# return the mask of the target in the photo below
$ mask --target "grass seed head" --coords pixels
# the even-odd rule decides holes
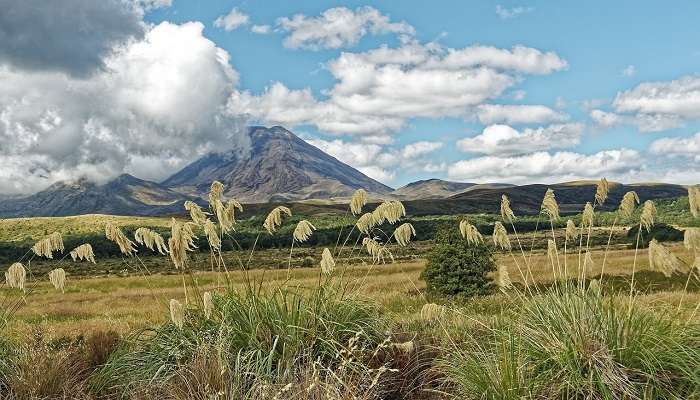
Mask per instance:
[[[590,202],[586,202],[582,215],[581,223],[582,227],[586,228],[590,228],[593,227],[595,214],[593,206]]]
[[[61,234],[59,232],[55,232],[45,237],[36,243],[34,245],[31,249],[36,255],[41,257],[45,257],[49,259],[53,259],[53,253],[57,251],[63,252],[65,250],[64,245]]]
[[[649,245],[648,253],[649,255],[649,264],[651,269],[662,273],[667,277],[671,277],[674,272],[682,270],[681,265],[677,257],[655,239],[652,239]]]
[[[120,249],[121,253],[125,255],[130,256],[137,252],[134,242],[128,239],[121,230],[121,229],[111,223],[107,223],[105,229],[106,238],[111,241],[117,244]]]
[[[515,219],[515,215],[511,208],[509,199],[504,193],[501,199],[501,203],[500,208],[501,216],[504,222],[513,223]]]
[[[208,291],[203,294],[202,298],[203,302],[203,310],[207,319],[211,319],[213,312],[214,306],[213,301],[213,297],[211,292]]]
[[[365,234],[369,234],[369,232],[375,225],[375,219],[373,213],[366,213],[359,217],[356,223],[356,226],[361,233]]]
[[[625,218],[630,218],[634,212],[637,205],[640,201],[637,193],[633,191],[629,191],[624,195],[619,207],[618,211],[621,216]]]
[[[595,199],[596,204],[601,205],[605,202],[608,196],[609,189],[609,185],[608,181],[603,177],[598,183],[596,188]]]
[[[292,215],[291,211],[288,207],[282,206],[278,206],[271,211],[266,218],[264,222],[263,226],[269,234],[273,234],[282,223],[282,215],[284,212],[288,217]]]
[[[209,198],[210,207],[217,201],[221,201],[221,198],[223,194],[224,189],[224,185],[221,182],[217,181],[213,181],[210,187],[210,191],[208,196]]]
[[[647,200],[643,205],[642,212],[640,218],[640,222],[641,226],[645,228],[649,232],[651,228],[654,224],[657,213],[657,211],[653,201]]]
[[[689,251],[693,252],[696,257],[700,252],[700,228],[687,228],[684,233],[684,245]]]
[[[565,239],[566,241],[570,240],[574,240],[578,238],[579,234],[579,232],[574,222],[570,219],[567,222],[565,232]]]
[[[553,266],[554,265],[558,265],[557,262],[558,259],[557,254],[557,247],[555,241],[551,239],[548,239],[547,244],[547,254],[549,259]]]
[[[193,241],[197,238],[193,232],[193,228],[194,224],[190,222],[179,222],[173,218],[171,221],[171,236],[168,241],[168,245],[172,262],[177,269],[184,269],[187,265],[189,258],[186,252],[190,252],[197,248]]]
[[[700,217],[700,185],[696,185],[688,187],[688,195],[690,211],[693,216],[697,218]]]
[[[49,274],[49,280],[56,290],[61,290],[59,291],[64,292],[66,277],[65,271],[61,268],[53,269]]]
[[[394,232],[394,236],[398,244],[402,246],[406,246],[410,242],[412,237],[416,235],[416,232],[412,224],[408,223],[404,223],[397,228]]]
[[[377,206],[377,207],[372,213],[374,220],[374,225],[380,225],[386,221],[393,224],[399,221],[401,217],[405,216],[406,212],[403,204],[399,201],[385,201]]]
[[[554,191],[548,188],[543,199],[541,207],[541,211],[547,214],[552,221],[558,221],[560,218],[559,211],[559,207],[555,197]]]
[[[363,189],[357,189],[354,193],[351,199],[350,204],[350,209],[353,215],[359,215],[362,211],[363,206],[367,204],[367,192]]]
[[[191,201],[186,201],[184,204],[184,208],[190,212],[190,216],[193,222],[198,225],[202,225],[207,219],[207,213],[204,212],[199,205]]]
[[[511,250],[511,244],[506,230],[502,223],[497,221],[494,226],[493,237],[494,246],[499,247],[503,250]]]
[[[222,242],[218,232],[216,224],[209,219],[207,219],[203,224],[203,229],[208,242],[211,249],[215,250],[220,251]]]
[[[322,273],[325,275],[331,275],[335,268],[335,262],[329,249],[324,247],[320,264]]]
[[[185,308],[182,303],[175,299],[171,299],[169,305],[171,320],[178,328],[182,329],[184,325],[185,315]]]
[[[88,243],[79,246],[74,249],[69,253],[71,257],[74,262],[79,261],[86,261],[90,262],[94,264],[96,263],[92,246]]]
[[[593,260],[591,251],[586,251],[584,258],[584,262],[583,266],[584,274],[591,271],[595,265]]]
[[[483,237],[476,227],[470,223],[466,220],[462,220],[459,225],[460,232],[462,236],[467,242],[468,244],[473,245],[477,245],[483,243],[484,241]]]
[[[497,284],[501,290],[506,290],[512,288],[513,285],[506,267],[502,265],[499,265],[497,273]]]
[[[134,236],[136,243],[146,246],[150,250],[155,252],[156,251],[162,255],[164,255],[168,253],[164,238],[158,233],[148,228],[140,227],[135,232]]]
[[[22,263],[14,263],[7,269],[9,270],[5,273],[6,283],[10,288],[16,288],[24,291],[26,279],[26,270]]]
[[[431,322],[440,320],[446,316],[447,310],[444,306],[433,303],[429,303],[424,305],[421,309],[420,315],[422,320]]]
[[[293,232],[293,239],[300,243],[306,242],[311,236],[314,230],[316,230],[315,226],[310,223],[309,221],[305,220],[300,220]]]

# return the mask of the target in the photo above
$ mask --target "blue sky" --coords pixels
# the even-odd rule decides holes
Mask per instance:
[[[38,27],[30,22],[43,10],[15,10],[25,21],[0,21],[28,31],[14,40],[34,36],[57,38],[35,47],[12,45],[12,37],[0,42],[0,76],[8,85],[0,90],[0,111],[7,143],[15,144],[2,162],[10,167],[0,174],[0,188],[14,193],[75,176],[102,177],[128,172],[156,181],[208,151],[233,148],[245,151],[246,143],[237,132],[246,124],[283,125],[322,149],[384,183],[397,187],[414,180],[435,177],[459,181],[529,183],[605,177],[626,182],[647,181],[698,183],[700,165],[700,31],[696,28],[700,2],[677,1],[672,8],[662,2],[643,1],[589,2],[515,1],[332,1],[131,0],[132,4],[109,0],[97,6],[86,0],[69,0],[83,11],[81,22]],[[16,183],[13,178],[30,174],[26,184]],[[94,93],[111,93],[96,103]],[[115,13],[119,3],[131,5]]]

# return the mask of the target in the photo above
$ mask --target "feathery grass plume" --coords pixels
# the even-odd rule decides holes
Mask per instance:
[[[243,208],[241,204],[234,199],[232,199],[227,201],[225,205],[221,200],[215,200],[215,203],[213,205],[214,212],[220,227],[223,233],[227,233],[233,230],[236,222],[235,219],[235,215],[236,209],[242,212]]]
[[[586,251],[584,258],[583,268],[584,272],[584,274],[588,272],[589,271],[591,271],[595,264],[592,258],[592,254],[591,251]]]
[[[105,227],[105,233],[108,240],[112,241],[117,244],[120,249],[121,253],[128,256],[132,256],[136,251],[135,244],[124,235],[120,228],[111,223],[107,223]]]
[[[65,271],[61,268],[53,269],[49,274],[49,280],[56,290],[61,290],[59,291],[64,292],[66,277]]]
[[[629,191],[624,195],[619,207],[618,212],[622,217],[626,218],[630,218],[634,212],[637,204],[641,203],[638,196],[635,191]]]
[[[444,306],[433,303],[426,303],[421,309],[421,319],[425,321],[436,321],[443,318],[447,312],[446,308]]]
[[[74,262],[80,260],[84,260],[90,262],[94,264],[96,263],[92,246],[88,243],[79,246],[74,249],[69,253]]]
[[[31,249],[36,255],[41,257],[45,257],[49,259],[53,259],[53,252],[59,251],[62,252],[64,251],[64,246],[61,234],[58,232],[54,232],[35,243]]]
[[[372,256],[374,258],[378,257],[381,250],[381,245],[378,241],[374,239],[369,237],[364,237],[366,238],[363,238],[362,244],[367,250],[368,254]]]
[[[184,204],[184,208],[189,211],[192,221],[198,225],[202,225],[207,219],[207,214],[201,208],[201,207],[192,201],[186,201]]]
[[[135,232],[135,241],[139,244],[146,246],[150,250],[159,252],[162,256],[168,253],[164,238],[158,233],[148,228],[140,227]]]
[[[552,264],[553,265],[557,265],[557,249],[556,244],[553,239],[548,239],[547,244],[547,254],[549,259]]]
[[[700,217],[700,185],[696,185],[688,187],[688,195],[690,210],[691,214],[696,218]]]
[[[196,237],[192,231],[194,224],[190,222],[178,222],[173,218],[171,221],[171,236],[168,241],[168,245],[172,262],[177,269],[183,269],[187,266],[188,259],[187,251],[193,251],[196,247],[194,243]]]
[[[503,193],[501,200],[500,212],[502,219],[506,222],[513,223],[515,219],[515,215],[511,208],[509,198]]]
[[[548,215],[552,221],[558,221],[560,218],[559,211],[559,207],[556,200],[554,192],[552,189],[547,189],[547,190],[543,199],[541,207],[541,211]]]
[[[185,315],[185,308],[182,303],[174,299],[170,299],[169,305],[171,320],[178,328],[182,329],[184,325]]]
[[[203,310],[205,314],[206,319],[211,319],[213,312],[214,306],[213,302],[213,298],[212,293],[208,291],[203,294],[202,298],[203,302]]]
[[[642,212],[640,218],[640,224],[649,232],[651,228],[654,224],[657,213],[655,205],[652,200],[647,200],[643,205]]]
[[[649,264],[651,269],[662,273],[667,277],[671,277],[674,272],[681,270],[681,265],[677,257],[673,254],[655,239],[652,239],[649,245],[648,253],[649,255]]]
[[[694,253],[697,257],[700,253],[700,228],[687,228],[684,233],[684,244],[686,248]]]
[[[336,264],[329,249],[324,247],[320,264],[322,273],[325,275],[329,275],[332,274]]]
[[[506,230],[502,223],[497,221],[494,225],[493,238],[494,245],[501,248],[503,250],[511,250],[511,244]]]
[[[483,237],[476,227],[470,223],[466,220],[462,220],[459,225],[460,232],[463,238],[466,239],[467,243],[471,245],[477,245],[483,243],[484,241]]]
[[[586,228],[590,228],[593,226],[595,213],[594,210],[593,206],[590,202],[586,202],[584,209],[582,213],[581,222],[582,227]]]
[[[284,206],[278,206],[271,211],[266,218],[264,222],[263,226],[269,234],[273,234],[282,223],[282,212],[288,216],[292,216],[291,210]]]
[[[497,284],[501,290],[506,290],[512,288],[513,285],[506,267],[500,264],[497,271]]]
[[[565,239],[566,241],[570,240],[574,240],[578,238],[579,234],[579,232],[574,222],[570,219],[567,222],[565,232]]]
[[[605,202],[608,196],[609,189],[609,185],[608,181],[603,177],[598,183],[596,188],[595,199],[596,204],[601,205]]]
[[[350,204],[350,209],[353,215],[359,215],[362,211],[363,206],[367,204],[367,192],[363,189],[357,189],[354,193],[351,199]]]
[[[209,219],[207,219],[203,225],[203,229],[210,247],[215,250],[220,251],[222,242],[217,229],[216,224]]]
[[[374,225],[381,225],[385,220],[391,224],[395,224],[402,217],[406,215],[405,209],[402,203],[398,201],[385,201],[377,206],[377,207],[372,213],[374,221]]]
[[[14,263],[7,269],[9,270],[5,273],[6,283],[10,288],[16,288],[22,290],[24,290],[26,278],[26,270],[22,263]]]
[[[308,240],[312,234],[314,230],[316,230],[315,226],[306,220],[300,220],[293,232],[293,239],[298,242],[302,243]]]
[[[371,229],[376,225],[374,216],[372,212],[366,213],[359,217],[356,223],[356,226],[361,233],[368,234]]]
[[[411,240],[411,237],[416,235],[416,232],[412,224],[408,223],[404,223],[397,228],[394,232],[394,236],[398,244],[402,246],[406,246]]]
[[[210,187],[210,191],[208,197],[210,206],[213,206],[217,201],[221,201],[221,198],[223,194],[224,189],[224,185],[221,182],[217,181],[213,181]]]

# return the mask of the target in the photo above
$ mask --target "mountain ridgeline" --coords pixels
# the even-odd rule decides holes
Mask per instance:
[[[284,128],[250,127],[249,132],[251,140],[250,151],[244,154],[235,152],[211,153],[193,162],[161,183],[150,182],[130,175],[122,175],[106,183],[94,183],[83,179],[71,182],[59,182],[38,193],[24,197],[0,197],[0,217],[66,216],[88,214],[101,214],[147,216],[182,214],[184,201],[191,200],[203,203],[213,180],[221,181],[226,188],[225,195],[248,204],[249,211],[266,212],[269,208],[265,203],[285,203],[305,214],[346,212],[344,204],[356,189],[364,188],[375,202],[384,199],[398,199],[403,201],[408,213],[415,215],[436,215],[491,212],[498,213],[501,195],[508,195],[514,210],[521,215],[538,213],[542,198],[547,188],[553,188],[563,213],[579,212],[595,192],[595,182],[582,181],[549,185],[538,184],[524,185],[463,183],[432,179],[414,182],[395,190],[373,179],[306,142]],[[604,208],[609,209],[618,203],[626,191],[633,190],[637,192],[641,200],[679,197],[687,194],[684,186],[667,184],[638,184],[626,185],[611,183],[610,197]]]

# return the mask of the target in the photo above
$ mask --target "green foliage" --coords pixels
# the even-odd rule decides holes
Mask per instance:
[[[493,284],[487,274],[496,270],[493,252],[491,248],[485,245],[469,245],[460,235],[456,227],[441,229],[436,236],[436,244],[427,256],[427,265],[420,277],[426,281],[427,288],[430,293],[438,295],[455,296],[455,295],[466,296],[484,295],[492,292]]]
[[[188,308],[185,325],[181,330],[169,322],[155,330],[141,332],[126,342],[92,380],[93,389],[97,392],[127,393],[137,388],[150,385],[165,385],[173,379],[206,348],[216,354],[218,363],[230,372],[231,385],[237,393],[246,393],[260,381],[274,382],[294,376],[300,363],[308,366],[315,361],[327,367],[340,361],[339,356],[350,341],[356,347],[375,346],[382,342],[385,326],[375,305],[347,296],[326,286],[322,286],[305,295],[285,287],[274,290],[270,293],[261,293],[252,289],[241,292],[232,290],[214,299],[215,309],[212,319],[207,320],[199,308]]]
[[[667,399],[694,398],[700,389],[700,326],[657,314],[634,303],[603,296],[597,291],[570,287],[562,291],[552,289],[542,295],[522,298],[521,304],[514,305],[513,310],[516,314],[512,319],[496,322],[487,340],[475,340],[457,349],[444,359],[443,365],[450,381],[458,390],[458,397],[468,399],[496,398],[502,399],[577,398],[599,399],[616,398]]]
[[[651,228],[647,233],[646,229],[642,228],[639,244],[639,248],[645,248],[649,246],[649,243],[653,238],[660,242],[674,242],[683,241],[684,237],[684,233],[681,231],[663,223],[657,223],[651,227]],[[636,240],[640,226],[636,225],[630,228],[627,233],[627,237],[630,243],[629,246],[633,249],[636,245]]]

